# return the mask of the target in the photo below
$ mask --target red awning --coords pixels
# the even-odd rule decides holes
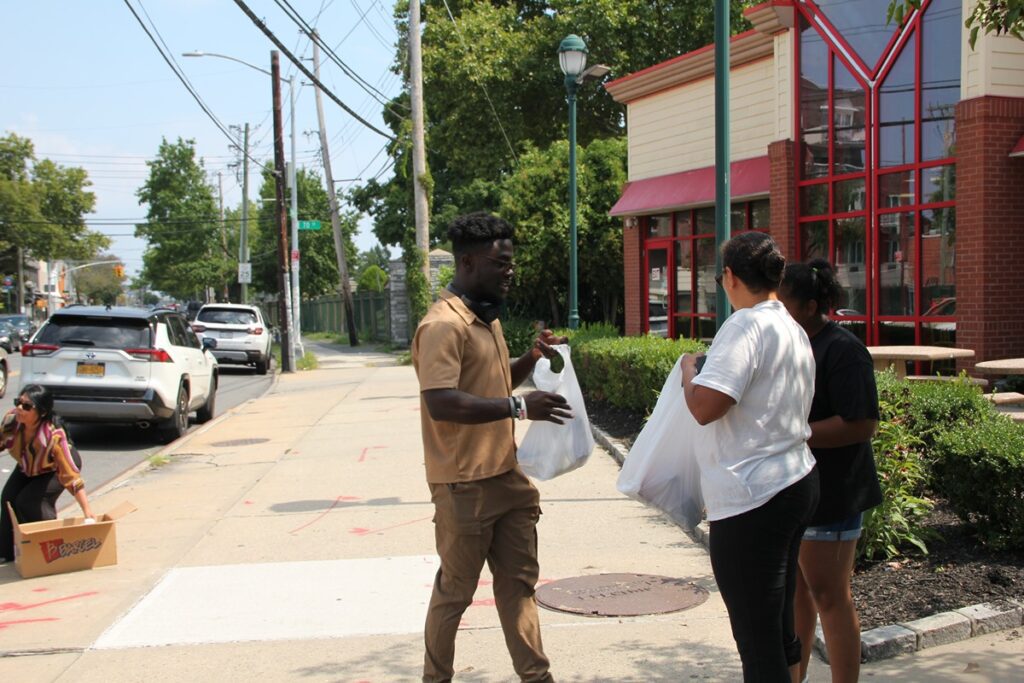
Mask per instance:
[[[620,198],[608,213],[613,216],[641,215],[679,209],[701,204],[715,203],[715,166],[704,168],[634,181],[627,183]],[[738,198],[769,194],[770,184],[770,166],[768,156],[764,156],[731,163],[731,197]]]
[[[1018,141],[1013,149],[1008,156],[1012,157],[1024,157],[1024,135]]]

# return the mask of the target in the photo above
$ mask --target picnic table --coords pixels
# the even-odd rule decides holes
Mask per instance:
[[[876,371],[883,371],[892,366],[897,377],[903,379],[906,375],[906,362],[932,362],[944,360],[966,358],[973,358],[975,354],[974,350],[957,348],[919,345],[907,345],[905,346],[868,346],[867,349],[873,360]]]
[[[975,369],[978,373],[993,375],[1024,375],[1024,358],[1012,358],[1010,359],[1004,359],[984,361],[975,364]]]

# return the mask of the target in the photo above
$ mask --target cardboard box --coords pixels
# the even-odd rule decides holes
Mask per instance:
[[[73,517],[48,521],[19,524],[13,509],[8,502],[8,508],[13,524],[16,569],[24,579],[117,564],[116,531],[116,520],[136,510],[135,506],[128,502],[123,502],[107,513],[97,517],[95,523],[86,525],[83,517]]]

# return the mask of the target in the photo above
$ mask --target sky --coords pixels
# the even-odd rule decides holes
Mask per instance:
[[[212,185],[217,189],[219,171],[225,208],[241,205],[241,173],[229,165],[238,159],[231,143],[186,90],[132,14],[125,0],[32,0],[28,2],[4,2],[0,8],[0,63],[7,65],[0,77],[0,136],[13,132],[34,142],[36,157],[87,169],[97,198],[95,212],[85,218],[92,228],[113,238],[108,251],[122,259],[130,276],[141,270],[145,241],[135,238],[132,220],[145,220],[146,206],[140,206],[135,194],[149,173],[144,162],[155,155],[162,139],[194,139]],[[270,77],[242,64],[216,57],[188,58],[182,52],[197,51],[227,55],[269,71],[272,43],[231,0],[127,0],[184,72],[211,112],[227,127],[250,123],[251,156],[273,162]],[[401,90],[401,78],[391,71],[397,38],[390,2],[382,0],[289,0],[292,7],[308,23],[316,27],[324,42],[368,87],[347,75],[321,51],[321,81],[344,103],[377,128],[386,131],[378,99],[391,98]],[[339,192],[358,180],[390,177],[385,138],[367,129],[324,95],[324,106],[332,169]],[[296,81],[296,165],[322,174],[314,93],[300,73]],[[274,0],[245,0],[247,4],[293,54],[312,60],[312,45]],[[378,243],[365,216],[355,245],[363,251]],[[288,84],[282,84],[286,158],[290,154]],[[250,163],[250,199],[257,197],[258,171]],[[286,79],[297,71],[282,53],[281,68]]]

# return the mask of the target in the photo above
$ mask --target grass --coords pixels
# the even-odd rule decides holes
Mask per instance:
[[[296,360],[296,369],[301,371],[317,369],[320,366],[316,357],[312,352],[306,351],[302,357]]]
[[[171,459],[169,455],[163,454],[158,454],[150,457],[148,461],[152,467],[157,468],[164,466],[170,463]]]

